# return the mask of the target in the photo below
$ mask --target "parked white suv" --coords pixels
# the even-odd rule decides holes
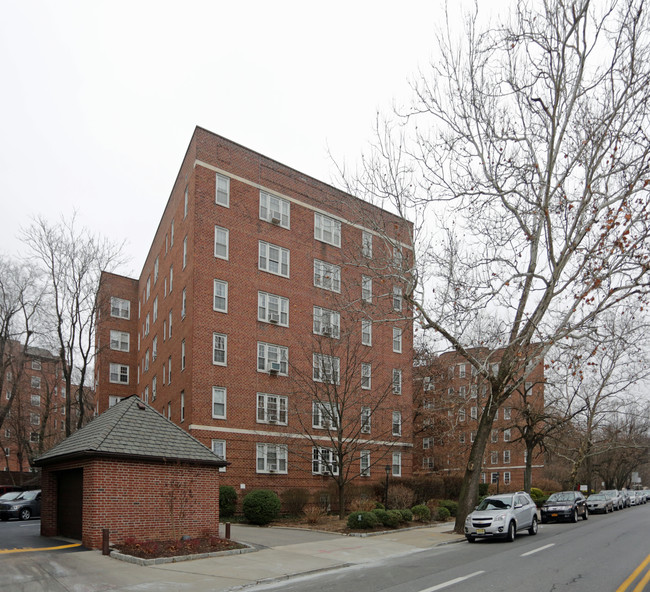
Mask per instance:
[[[517,532],[526,529],[531,536],[537,534],[538,529],[537,508],[530,496],[525,492],[521,491],[514,493],[487,496],[483,499],[473,512],[468,515],[465,522],[464,532],[468,542],[472,543],[478,538],[504,538],[510,542],[514,541]]]

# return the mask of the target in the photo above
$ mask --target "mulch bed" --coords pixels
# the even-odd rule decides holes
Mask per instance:
[[[132,539],[127,539],[121,544],[114,545],[114,548],[121,553],[144,559],[152,559],[156,558],[182,556],[231,550],[244,548],[246,547],[230,540],[213,537],[205,537],[185,540],[143,541],[139,541]]]

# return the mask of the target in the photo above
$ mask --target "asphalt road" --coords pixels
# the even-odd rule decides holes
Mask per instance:
[[[39,518],[26,521],[12,520],[5,522],[0,520],[0,557],[3,550],[20,549],[33,549],[54,548],[67,547],[69,548],[60,550],[67,551],[83,550],[83,547],[77,544],[72,547],[68,546],[73,543],[59,538],[50,538],[40,536],[40,529],[41,523]]]
[[[538,535],[519,534],[514,544],[490,540],[450,545],[375,564],[334,571],[268,586],[259,586],[250,590],[280,589],[284,592],[433,592],[440,590],[467,592],[513,592],[523,590],[527,592],[650,592],[650,504],[605,515],[595,515],[576,524],[566,523],[540,525]],[[634,581],[625,584],[626,579],[645,562],[644,566]]]

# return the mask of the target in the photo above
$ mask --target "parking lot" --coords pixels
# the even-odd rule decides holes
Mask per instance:
[[[5,554],[37,549],[44,550],[59,550],[63,552],[79,551],[84,549],[79,542],[68,539],[42,537],[40,534],[40,528],[41,524],[40,519],[31,519],[26,521],[12,520],[5,522],[0,522],[0,554]]]

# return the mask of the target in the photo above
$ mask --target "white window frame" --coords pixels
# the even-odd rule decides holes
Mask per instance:
[[[172,322],[173,318],[172,309],[170,309],[168,316],[168,337],[171,338],[172,336]]]
[[[402,369],[393,369],[392,392],[396,395],[402,395]]]
[[[393,352],[398,353],[402,353],[402,335],[403,333],[401,328],[393,327],[393,337],[392,341],[393,347]]]
[[[313,381],[332,384],[340,384],[340,358],[324,354],[313,353]]]
[[[361,298],[363,302],[371,303],[373,294],[372,283],[372,278],[368,276],[363,275],[361,282]]]
[[[30,398],[30,402],[32,406],[40,406],[41,402],[41,396],[37,394],[31,394]]]
[[[503,419],[506,420],[511,420],[511,408],[509,407],[504,407],[503,410]]]
[[[361,388],[365,390],[370,390],[372,387],[372,365],[369,363],[361,363]]]
[[[371,433],[372,425],[372,411],[370,407],[363,406],[361,409],[361,433],[367,434]]]
[[[188,252],[187,243],[188,239],[187,235],[184,237],[183,244],[182,267],[184,270],[187,264],[187,258]]]
[[[185,395],[184,390],[181,390],[180,397],[180,422],[183,423],[185,418]]]
[[[275,324],[287,327],[289,326],[289,299],[270,293],[258,291],[258,320],[263,322]]]
[[[213,386],[212,389],[212,409],[211,413],[213,419],[227,419],[227,390],[225,387]],[[217,405],[223,407],[223,413],[219,408],[219,412],[216,411]]]
[[[214,454],[220,458],[225,461],[226,459],[226,440],[220,439],[211,439],[211,449]],[[226,467],[219,467],[219,472],[226,472]]]
[[[492,429],[491,432],[491,442],[493,443],[497,443],[498,441],[498,430],[496,429]]]
[[[153,376],[152,380],[151,389],[152,397],[152,401],[155,401],[157,396],[157,375]]]
[[[466,437],[464,432],[460,432],[459,435],[459,442],[460,444],[464,444],[466,441]]]
[[[152,321],[154,324],[157,320],[158,316],[158,297],[157,295],[154,299],[152,309]]]
[[[511,440],[511,430],[509,429],[504,429],[503,434],[503,441],[506,442],[510,442]]]
[[[312,474],[331,475],[338,475],[339,473],[338,459],[334,450],[324,447],[312,447]]]
[[[371,465],[370,452],[369,450],[360,450],[360,476],[365,477],[370,477],[370,469]]]
[[[341,247],[341,222],[331,217],[315,211],[314,216],[314,238],[320,241],[337,247]]]
[[[367,258],[372,258],[373,250],[373,236],[371,232],[364,230],[362,232],[362,255]]]
[[[222,280],[214,279],[213,288],[213,310],[219,312],[228,313],[228,282]],[[220,308],[219,303],[222,299],[224,303],[224,306]]]
[[[288,397],[273,394],[257,392],[257,423],[277,425],[288,425]]]
[[[317,335],[323,335],[338,339],[340,335],[340,313],[332,310],[316,306],[313,306],[313,333]]]
[[[287,200],[262,190],[260,192],[260,200],[259,217],[263,220],[279,226],[283,228],[290,229],[290,202]]]
[[[319,288],[337,293],[340,293],[341,281],[341,268],[337,265],[316,259],[314,259],[314,286]]]
[[[459,374],[459,378],[465,378],[466,376],[466,364],[464,363],[460,363],[462,364],[458,364]]]
[[[462,409],[462,408],[458,410],[458,421],[460,422],[464,422],[466,419],[466,414],[465,409]]]
[[[402,312],[403,302],[402,288],[399,286],[393,286],[392,304],[393,310],[397,312]]]
[[[110,349],[112,350],[124,352],[129,352],[130,348],[130,334],[127,332],[115,330],[110,330]]]
[[[401,452],[392,452],[392,475],[395,477],[401,477],[402,473],[402,456]]]
[[[493,466],[494,465],[498,464],[498,451],[491,451],[490,456],[490,462]]]
[[[504,450],[503,453],[503,464],[510,464],[511,462],[511,454],[510,450]]]
[[[222,366],[227,366],[227,335],[215,332],[213,332],[213,365]],[[216,354],[219,352],[223,352],[223,359],[219,359]]]
[[[174,264],[170,265],[169,276],[169,293],[171,293],[173,289],[173,265]]]
[[[258,342],[257,368],[258,372],[272,373],[284,376],[288,376],[288,363],[289,351],[288,347],[262,342]],[[276,373],[273,364],[279,364],[279,369]]]
[[[184,216],[183,214],[184,219],[186,218],[188,213],[189,197],[189,187],[187,184],[184,191]]]
[[[186,367],[186,343],[184,338],[181,343],[181,371],[184,371]]]
[[[368,319],[361,319],[361,339],[362,345],[368,346],[372,346],[372,321]]]
[[[270,473],[287,474],[288,470],[288,445],[274,444],[258,443],[256,446],[256,473]]]
[[[263,271],[286,278],[290,277],[290,250],[264,241],[259,241],[258,250],[258,268]]]
[[[510,471],[505,471],[503,474],[504,485],[509,485],[511,481],[511,475]]]
[[[42,370],[42,364],[40,360],[32,360],[31,363],[31,369],[39,371]]]
[[[215,225],[214,238],[214,257],[225,260],[229,260],[229,229]]]
[[[397,410],[392,412],[392,436],[402,436],[402,416],[401,411]]]
[[[225,207],[229,207],[230,185],[230,178],[224,175],[216,173],[215,186],[215,204]]]
[[[156,360],[158,355],[158,348],[157,335],[153,337],[152,344],[152,362]]]
[[[186,288],[183,288],[182,295],[181,315],[181,319],[184,319],[186,315],[187,311],[187,299]]]
[[[159,273],[159,257],[157,256],[154,262],[154,285],[156,284],[158,279]]]
[[[111,297],[111,316],[117,318],[129,320],[130,318],[130,312],[131,304],[129,300],[124,299],[116,297]]]
[[[111,363],[109,369],[109,382],[116,384],[129,384],[129,366],[122,364]]]
[[[477,420],[478,418],[478,408],[477,406],[474,406],[470,407],[470,418],[473,420]]]
[[[328,402],[318,401],[313,401],[312,406],[312,427],[316,429],[324,429],[338,431],[340,422],[339,413],[334,404]]]

